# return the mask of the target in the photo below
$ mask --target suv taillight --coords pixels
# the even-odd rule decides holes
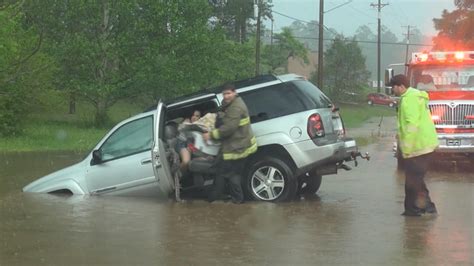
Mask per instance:
[[[308,119],[307,129],[308,135],[312,138],[322,137],[325,135],[324,126],[320,115],[318,114],[312,114]]]

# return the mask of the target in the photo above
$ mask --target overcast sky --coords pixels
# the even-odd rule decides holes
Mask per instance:
[[[406,32],[406,28],[401,27],[408,25],[415,26],[419,29],[426,35],[437,35],[433,25],[433,18],[440,18],[443,10],[446,9],[449,11],[455,9],[454,0],[383,0],[380,2],[390,4],[382,8],[381,17],[382,24],[388,27],[395,34],[400,41],[405,37],[401,34]],[[352,2],[326,13],[324,17],[324,23],[327,27],[335,29],[346,36],[352,36],[360,25],[368,25],[375,33],[377,30],[377,10],[369,5],[372,3],[377,3],[377,0],[370,1],[362,0],[352,0]],[[306,21],[315,20],[319,20],[319,0],[273,0],[273,10]],[[282,27],[290,25],[294,20],[282,16],[274,13],[275,22],[274,27],[275,31],[279,31]],[[350,0],[325,0],[324,4],[326,12],[332,8],[349,1]]]

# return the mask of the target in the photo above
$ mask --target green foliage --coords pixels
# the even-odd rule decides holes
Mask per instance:
[[[324,54],[325,65],[324,72],[324,77],[325,91],[332,99],[342,101],[351,100],[355,94],[360,94],[366,85],[369,77],[369,73],[366,69],[365,63],[365,59],[358,44],[353,40],[347,40],[340,36],[335,39],[333,43]]]
[[[433,19],[435,27],[435,29],[439,31],[437,36],[432,40],[434,41],[436,50],[474,50],[474,1],[470,0],[456,0],[455,3],[459,8],[450,12],[446,10],[443,11],[441,18],[437,18]]]
[[[253,48],[246,43],[242,44],[227,40],[222,29],[209,27],[208,18],[212,15],[210,7],[203,1],[190,1],[183,5],[177,5],[172,9],[165,12],[175,19],[165,34],[159,34],[160,27],[149,28],[142,34],[151,37],[144,41],[143,58],[137,62],[138,75],[136,80],[139,91],[149,94],[154,98],[169,98],[194,91],[203,87],[208,87],[228,80],[251,76]],[[152,21],[148,22],[156,26],[160,21]],[[189,14],[184,17],[178,15],[184,13]],[[154,18],[159,19],[159,15]]]
[[[394,33],[389,30],[386,26],[382,26],[381,31],[381,72],[383,76],[384,69],[390,64],[405,62],[406,48],[406,39],[400,43]],[[358,41],[364,41],[358,43],[366,60],[367,69],[371,72],[371,80],[377,80],[377,32],[375,27],[373,31],[368,25],[361,25],[356,31],[354,38]],[[411,29],[410,34],[410,43],[415,43],[419,44],[423,42],[424,37],[419,30],[415,30]],[[416,51],[420,49],[420,46],[410,46],[411,51]]]
[[[135,100],[144,94],[153,99],[168,98],[226,81],[251,75],[252,63],[252,49],[246,44],[240,44],[226,40],[224,31],[219,27],[212,27],[209,22],[212,15],[212,9],[207,0],[181,1],[156,1],[152,0],[120,1],[77,1],[46,0],[39,2],[32,1],[24,3],[24,9],[27,15],[26,22],[38,28],[46,37],[45,49],[58,63],[60,70],[55,81],[58,88],[87,101],[96,109],[95,120],[97,126],[108,124],[107,110],[121,99]]]
[[[140,50],[140,46],[130,50],[129,44],[134,44],[138,22],[140,7],[137,2],[113,1],[74,1],[47,0],[36,2],[32,1],[24,3],[24,9],[27,15],[27,22],[34,26],[45,35],[46,40],[45,49],[49,55],[55,58],[60,68],[56,81],[57,88],[86,99],[96,108],[95,120],[97,125],[105,125],[109,121],[107,111],[117,100],[133,95],[131,87],[136,69],[130,68],[130,64],[137,59],[135,50]]]
[[[21,133],[21,127],[28,110],[28,106],[36,102],[36,97],[40,91],[49,86],[52,75],[55,68],[53,62],[39,50],[42,40],[42,36],[33,29],[22,24],[23,14],[19,9],[18,5],[11,4],[0,9],[0,115],[0,136],[8,136]]]
[[[294,37],[290,28],[284,26],[281,33],[274,35],[275,42],[273,46],[268,45],[264,46],[262,57],[262,62],[270,68],[272,73],[276,68],[283,67],[287,70],[288,60],[291,57],[298,57],[303,59],[305,63],[309,63],[308,56],[308,51],[303,44]]]
[[[254,16],[254,0],[210,0],[207,2],[213,7],[214,23],[215,27],[220,27],[224,29],[228,38],[239,43],[243,43],[249,40],[249,33],[252,28],[252,24],[249,23],[251,19],[256,19]],[[270,18],[272,17],[271,10],[271,4],[267,2],[265,3],[260,0],[259,2],[259,12],[262,19]]]
[[[295,36],[302,39],[297,39],[300,41],[311,51],[318,51],[318,43],[317,39],[319,38],[319,22],[313,20],[308,23],[298,21],[294,21],[289,27],[294,35]],[[330,39],[335,38],[336,34],[335,30],[324,28],[324,39]]]

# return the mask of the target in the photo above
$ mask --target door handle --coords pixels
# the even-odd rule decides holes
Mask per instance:
[[[151,158],[147,159],[145,159],[141,160],[141,164],[143,165],[151,163]]]

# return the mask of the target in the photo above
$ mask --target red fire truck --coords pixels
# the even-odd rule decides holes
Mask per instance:
[[[410,62],[405,65],[405,73],[410,81],[410,86],[418,89],[427,91],[430,97],[429,106],[434,123],[438,134],[439,146],[435,153],[446,155],[462,155],[470,158],[474,158],[474,51],[445,51],[443,52],[425,52],[413,53]],[[385,78],[387,84],[394,74],[393,68],[387,68]],[[400,154],[397,148],[398,144],[394,147],[400,168],[403,162]],[[387,87],[387,91],[391,91],[391,87]]]

